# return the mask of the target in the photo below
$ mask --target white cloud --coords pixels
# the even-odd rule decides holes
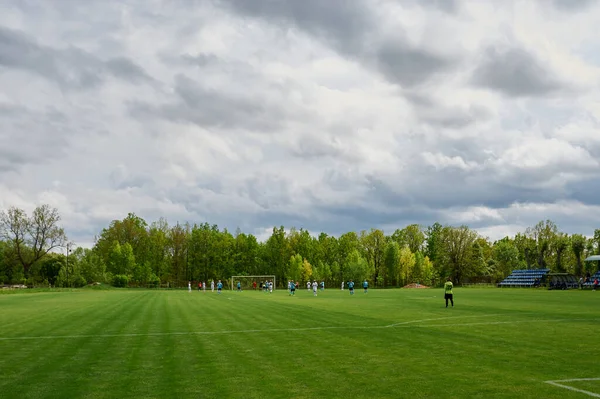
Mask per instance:
[[[599,226],[594,218],[600,198],[600,116],[598,36],[600,9],[596,3],[578,10],[541,1],[447,2],[354,2],[341,11],[332,3],[317,9],[311,0],[290,8],[284,0],[276,7],[264,7],[263,0],[204,2],[182,5],[166,1],[136,2],[98,1],[42,4],[34,9],[16,0],[0,5],[0,207],[32,207],[46,202],[59,208],[68,232],[77,243],[87,243],[112,220],[133,212],[152,221],[163,215],[167,220],[217,223],[233,232],[237,226],[264,239],[279,224],[333,234],[382,226],[388,233],[409,223],[466,223],[492,237],[515,232],[542,219],[554,219],[569,232],[589,233]]]

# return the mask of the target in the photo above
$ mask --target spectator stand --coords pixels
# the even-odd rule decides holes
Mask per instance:
[[[498,283],[498,287],[513,287],[524,288],[537,287],[544,283],[548,274],[550,270],[548,269],[527,269],[523,270],[513,270],[509,276],[505,279],[502,282]]]

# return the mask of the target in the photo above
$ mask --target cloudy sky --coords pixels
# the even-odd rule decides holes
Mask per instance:
[[[456,1],[450,0],[85,0],[0,0],[0,210],[14,205],[28,210],[45,202],[59,209],[69,236],[79,245],[90,245],[94,236],[111,221],[133,212],[151,222],[162,216],[170,221],[213,222],[232,231],[238,227],[263,239],[275,224],[337,234],[376,227],[390,233],[411,223],[467,224],[493,239],[518,232],[542,219],[553,219],[565,232],[591,235],[600,223],[600,3],[593,0]]]

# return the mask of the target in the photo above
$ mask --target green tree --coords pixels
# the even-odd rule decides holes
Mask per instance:
[[[573,234],[571,237],[571,248],[576,260],[575,274],[580,277],[583,273],[583,269],[582,258],[585,248],[586,244],[586,239],[583,235],[579,234]]]
[[[493,252],[492,257],[495,262],[496,269],[495,278],[499,280],[506,278],[512,271],[520,268],[519,251],[512,241],[508,238],[504,238],[496,243],[493,248]]]
[[[61,218],[58,210],[47,205],[42,205],[35,208],[31,216],[28,216],[24,210],[14,207],[12,207],[5,211],[0,212],[0,240],[4,240],[11,243],[16,258],[22,267],[25,277],[29,277],[29,272],[32,266],[33,266],[52,251],[65,246],[67,242],[67,237],[63,228],[59,226]]]
[[[400,261],[400,251],[399,244],[395,241],[389,241],[386,246],[384,262],[386,267],[386,276],[388,276],[385,282],[388,285],[397,285],[397,271],[399,267]]]
[[[285,278],[287,282],[287,280],[300,281],[302,278],[304,263],[302,257],[300,254],[291,255],[288,265]]]
[[[307,282],[305,281],[310,281],[313,273],[311,264],[306,260],[308,259],[303,259],[302,268],[302,281]]]
[[[466,226],[455,227],[447,226],[442,229],[441,238],[441,249],[439,259],[443,265],[439,270],[442,277],[445,275],[453,275],[455,283],[459,284],[464,277],[468,277],[473,274],[471,260],[472,248],[475,241],[478,237],[477,233],[471,230]]]
[[[414,255],[410,250],[407,246],[400,249],[399,254],[399,260],[398,267],[396,271],[396,278],[400,286],[403,286],[410,283],[411,277],[416,261],[415,253]]]

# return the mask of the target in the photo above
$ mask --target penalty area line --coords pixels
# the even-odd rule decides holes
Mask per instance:
[[[560,382],[566,382],[589,381],[600,381],[600,378],[582,378],[578,379],[569,379],[563,380],[543,381],[545,383],[568,390],[585,394],[589,396],[594,397],[600,398],[600,394],[593,392],[573,387],[568,385],[560,384]]]

